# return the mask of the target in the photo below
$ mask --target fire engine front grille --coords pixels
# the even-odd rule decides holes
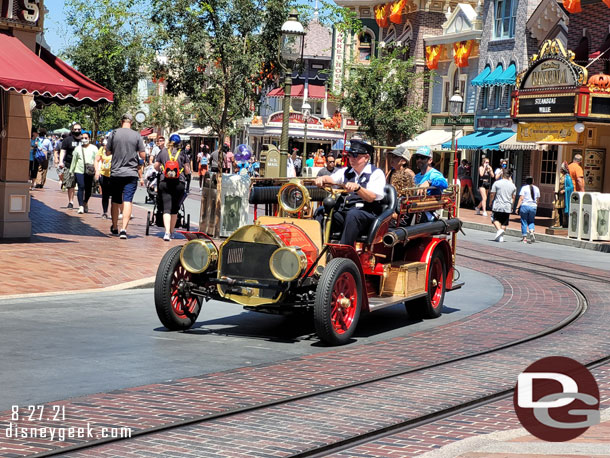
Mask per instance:
[[[276,281],[269,268],[269,260],[272,254],[279,246],[273,245],[248,242],[230,241],[221,249],[221,265],[220,276],[226,276],[232,278],[247,279],[263,281]]]

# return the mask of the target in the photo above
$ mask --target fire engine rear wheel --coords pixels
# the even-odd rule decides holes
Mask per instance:
[[[445,294],[447,270],[444,255],[437,249],[433,254],[430,261],[428,276],[428,288],[427,295],[408,304],[408,310],[413,313],[418,317],[425,318],[438,318],[442,313],[443,303]]]
[[[362,286],[360,273],[355,263],[349,259],[341,258],[334,258],[328,264],[324,270],[317,287],[314,308],[314,322],[316,333],[322,341],[331,345],[342,345],[349,342],[356,328],[361,309],[362,299]]]
[[[188,295],[186,282],[190,281],[192,274],[184,269],[180,262],[181,245],[171,248],[163,257],[158,268],[155,282],[154,295],[156,311],[161,322],[168,330],[182,330],[190,328],[195,322],[201,310],[201,301],[197,296]]]

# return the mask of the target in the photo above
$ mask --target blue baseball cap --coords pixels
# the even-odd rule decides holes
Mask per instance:
[[[432,152],[429,146],[422,146],[417,149],[415,154],[418,155],[429,157],[432,157]]]

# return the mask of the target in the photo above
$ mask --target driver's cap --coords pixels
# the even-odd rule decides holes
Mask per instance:
[[[372,156],[374,152],[374,149],[372,145],[364,141],[356,139],[352,139],[350,142],[349,151],[353,153],[362,154],[368,154]]]

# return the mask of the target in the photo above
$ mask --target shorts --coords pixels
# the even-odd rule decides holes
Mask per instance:
[[[490,185],[489,183],[480,183],[479,187],[484,189],[489,190],[491,186]]]
[[[163,213],[166,214],[168,213],[174,215],[178,214],[185,195],[185,183],[179,180],[161,180],[159,184],[158,190],[163,206]]]
[[[112,199],[112,203],[121,204],[124,202],[132,202],[138,185],[138,177],[120,177],[110,176],[110,183]]]
[[[468,178],[459,179],[462,186],[463,187],[469,186],[471,189],[473,186],[472,179]]]
[[[504,212],[498,212],[494,211],[493,214],[493,220],[499,222],[501,226],[508,226],[510,213]]]
[[[198,172],[201,175],[207,173],[208,169],[208,166],[206,165],[199,165]]]

